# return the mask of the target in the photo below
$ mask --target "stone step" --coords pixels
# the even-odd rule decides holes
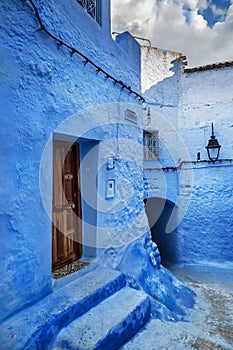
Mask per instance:
[[[125,287],[90,310],[85,314],[74,321],[60,332],[52,348],[54,350],[59,350],[63,349],[70,350],[111,350],[117,349],[124,344],[144,326],[150,317],[150,299],[144,292]]]
[[[40,301],[18,313],[1,324],[0,334],[1,342],[1,349],[12,349],[16,350],[29,349],[36,349],[40,350],[51,349],[50,343],[53,342],[60,330],[71,322],[85,313],[93,307],[116,292],[125,287],[126,283],[125,275],[117,271],[105,268],[101,268],[90,272],[77,279],[61,288],[56,290]]]

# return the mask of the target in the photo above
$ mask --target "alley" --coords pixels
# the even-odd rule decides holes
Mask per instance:
[[[155,319],[148,324],[143,331],[136,335],[133,340],[124,346],[121,350],[143,350],[141,349],[150,350],[194,350],[233,350],[233,266],[227,265],[209,266],[194,266],[190,265],[182,266],[174,266],[169,268],[178,278],[188,284],[196,292],[196,304],[188,322],[165,322]]]

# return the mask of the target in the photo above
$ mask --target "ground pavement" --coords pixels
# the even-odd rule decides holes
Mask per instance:
[[[165,322],[155,319],[151,320],[142,331],[137,334],[133,339],[121,348],[123,350],[195,350],[233,350],[233,264],[218,264],[220,265],[170,266],[169,268],[178,278],[190,286],[196,292],[196,304],[194,309],[190,316],[190,322]]]

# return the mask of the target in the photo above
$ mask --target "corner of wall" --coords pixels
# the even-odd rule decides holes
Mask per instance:
[[[128,32],[124,32],[122,33],[117,35],[116,38],[116,43],[125,51],[127,55],[127,59],[130,65],[131,63],[139,76],[141,75],[141,47],[137,40],[133,38],[133,36]]]

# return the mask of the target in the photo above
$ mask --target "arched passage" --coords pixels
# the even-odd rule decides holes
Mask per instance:
[[[165,199],[152,197],[144,200],[145,205],[145,209],[152,235],[152,239],[157,245],[160,252],[162,265],[171,262],[175,263],[178,259],[177,234],[176,229],[170,233],[166,233],[166,228],[172,212],[174,208],[176,208],[174,203]],[[173,215],[173,220],[177,220],[176,219]]]

